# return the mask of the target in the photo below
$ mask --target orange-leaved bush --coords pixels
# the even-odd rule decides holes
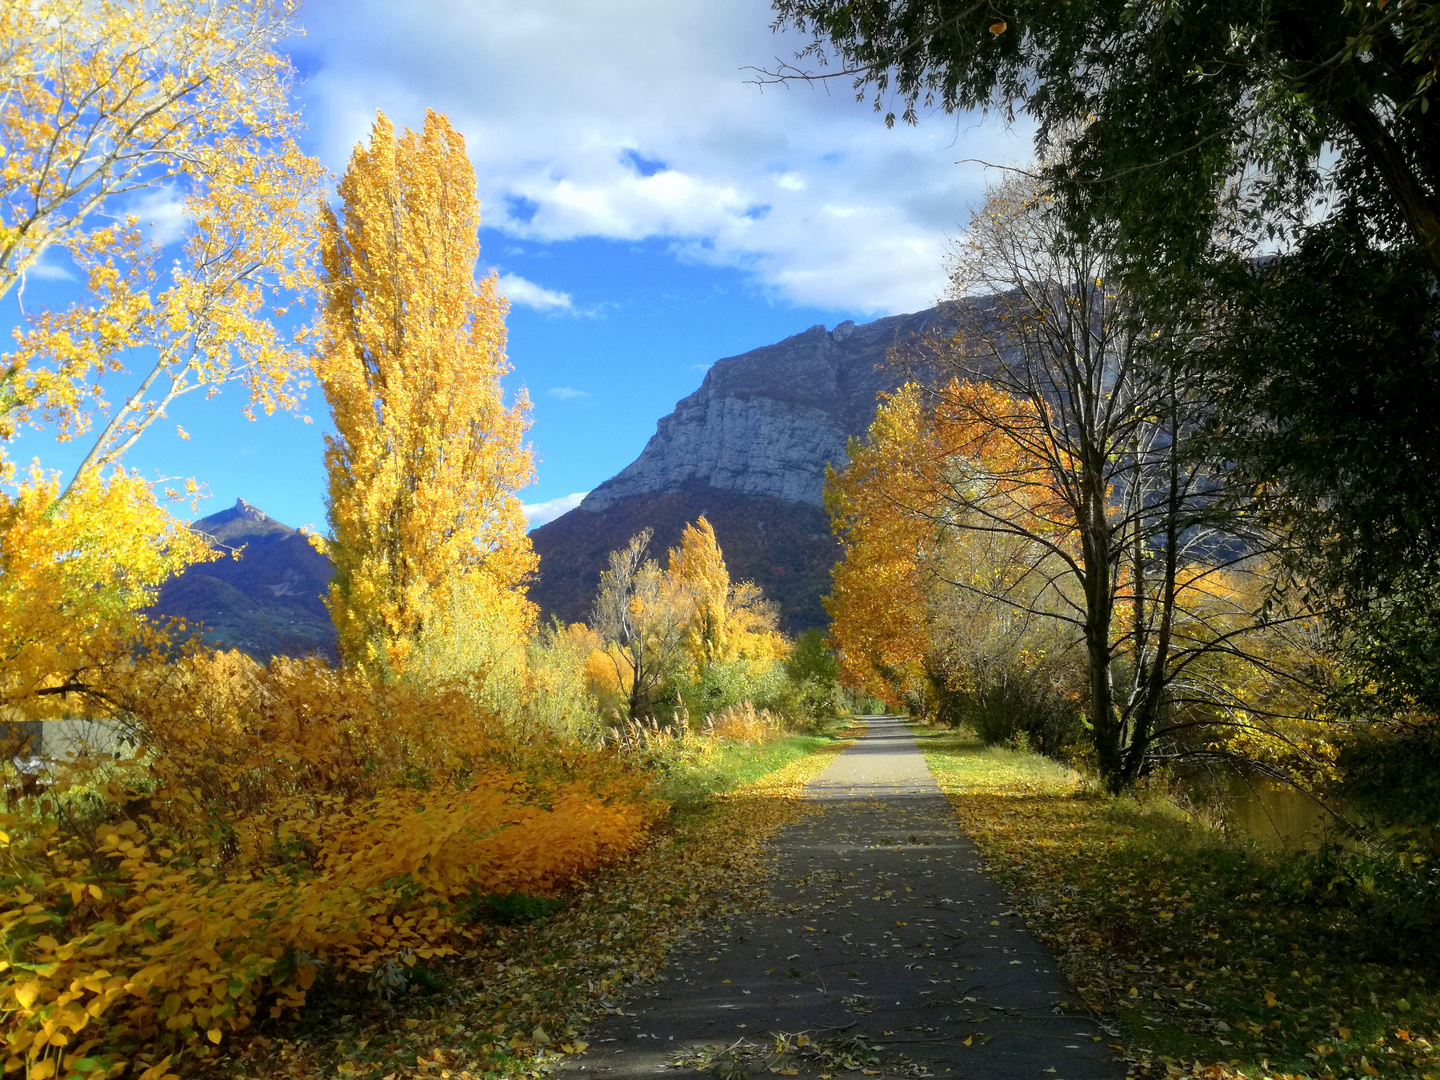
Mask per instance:
[[[48,792],[12,797],[0,819],[0,875],[9,882],[0,901],[0,1010],[6,1017],[7,1063],[40,1077],[120,1072],[128,1061],[158,1079],[178,1054],[204,1055],[256,1017],[300,1007],[321,971],[341,981],[451,953],[477,930],[466,923],[467,900],[478,892],[550,894],[641,843],[659,808],[644,779],[611,752],[517,742],[463,692],[421,691],[401,681],[377,685],[317,663],[277,660],[267,669],[233,652],[135,668],[109,688],[144,751],[124,762],[77,762]]]

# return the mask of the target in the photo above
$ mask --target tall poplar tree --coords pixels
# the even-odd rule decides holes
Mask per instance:
[[[316,365],[338,434],[327,439],[328,507],[336,571],[328,600],[344,661],[390,674],[404,673],[418,644],[447,632],[446,622],[469,613],[518,636],[530,628],[535,611],[524,595],[524,581],[536,565],[516,490],[533,480],[532,454],[522,440],[529,423],[529,402],[523,388],[507,408],[500,380],[510,370],[504,351],[506,306],[493,273],[477,282],[479,208],[475,178],[461,137],[441,115],[428,111],[422,131],[399,135],[384,114],[377,115],[369,146],[357,146],[339,186],[341,209],[323,214],[324,335]]]

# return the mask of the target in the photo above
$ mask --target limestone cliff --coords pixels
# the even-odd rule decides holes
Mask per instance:
[[[874,415],[877,392],[897,386],[899,374],[885,365],[889,348],[944,323],[944,307],[858,325],[846,321],[830,331],[819,325],[776,344],[717,361],[706,374],[700,388],[659,421],[656,432],[638,458],[615,477],[596,487],[577,509],[597,513],[624,497],[674,492],[696,483],[726,491],[821,506],[825,466],[844,462],[847,438],[864,433]]]

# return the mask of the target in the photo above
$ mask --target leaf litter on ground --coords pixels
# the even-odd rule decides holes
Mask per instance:
[[[1296,859],[1229,841],[1156,799],[1152,804],[1099,796],[1072,770],[1037,755],[983,745],[969,733],[916,729],[923,754],[993,874],[1010,889],[1031,928],[1048,944],[1086,1007],[1119,1022],[1105,1028],[1139,1080],[1298,1080],[1346,1080],[1384,1076],[1440,1080],[1440,972],[1374,960],[1365,943],[1384,927],[1358,928],[1351,914],[1326,903],[1325,882],[1298,875]]]

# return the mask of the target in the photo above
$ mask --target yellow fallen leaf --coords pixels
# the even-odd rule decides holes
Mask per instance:
[[[222,1038],[222,1031],[218,1028],[211,1028],[206,1033],[208,1039],[213,1043],[218,1044]]]
[[[1278,1000],[1272,991],[1267,990],[1265,993],[1265,1003],[1267,1007],[1276,1007]]]

